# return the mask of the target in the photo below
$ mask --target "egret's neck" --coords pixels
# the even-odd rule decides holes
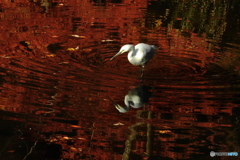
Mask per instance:
[[[141,65],[141,62],[143,58],[143,56],[142,52],[140,52],[133,47],[132,48],[129,52],[128,57],[129,62],[134,65]]]
[[[130,59],[135,56],[136,51],[134,46],[133,45],[129,51],[128,55],[128,59]]]
[[[123,108],[127,111],[131,110],[130,109],[130,106],[126,106]]]

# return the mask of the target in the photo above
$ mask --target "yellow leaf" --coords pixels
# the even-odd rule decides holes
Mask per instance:
[[[31,43],[29,41],[25,41],[25,43],[29,45]]]
[[[69,48],[66,50],[71,51],[75,51],[75,48]]]
[[[162,134],[169,133],[172,131],[168,130],[159,130],[158,132]]]
[[[45,56],[49,57],[55,57],[57,55],[53,54],[49,54]]]

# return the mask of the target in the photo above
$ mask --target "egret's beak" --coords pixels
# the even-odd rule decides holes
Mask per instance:
[[[117,103],[111,99],[110,99],[109,95],[108,98],[114,105],[116,109],[121,109],[123,107],[121,106]]]
[[[124,52],[120,51],[110,59],[110,61],[116,57],[117,56],[123,53]]]
[[[121,113],[125,113],[128,112],[129,108],[125,108],[118,104],[114,106],[116,107],[115,108]]]
[[[121,113],[125,113],[130,109],[126,109],[112,100],[112,99],[109,98],[109,95],[108,98],[114,105],[117,110]]]
[[[121,110],[123,107],[118,104],[114,104],[116,109]]]

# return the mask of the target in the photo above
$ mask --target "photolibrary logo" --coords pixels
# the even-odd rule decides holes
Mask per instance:
[[[211,157],[218,156],[238,156],[238,152],[217,152],[211,151],[210,154]]]

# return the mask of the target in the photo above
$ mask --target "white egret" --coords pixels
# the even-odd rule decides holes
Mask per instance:
[[[153,45],[149,45],[144,43],[140,43],[135,46],[130,44],[127,44],[121,47],[120,51],[109,60],[111,60],[115,58],[117,56],[123,53],[128,52],[128,59],[130,63],[136,66],[141,65],[142,67],[142,76],[143,74],[143,70],[145,65],[153,56],[156,52],[156,47]]]

